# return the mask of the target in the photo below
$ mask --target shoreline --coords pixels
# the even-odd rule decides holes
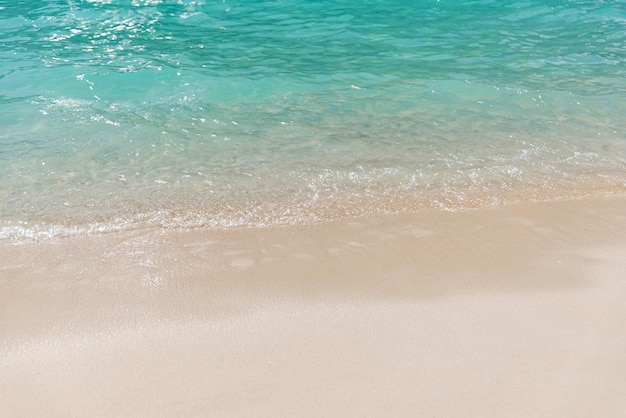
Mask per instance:
[[[310,225],[261,228],[141,230],[22,243],[0,242],[0,370],[0,413],[12,416],[190,416],[351,416],[374,415],[413,416],[618,416],[626,407],[619,389],[626,384],[626,339],[621,331],[626,325],[626,309],[620,296],[626,293],[626,196],[573,201],[549,202],[455,212],[427,212],[377,216]]]
[[[208,230],[241,228],[246,229],[285,227],[305,227],[328,223],[347,222],[354,219],[367,219],[410,214],[481,211],[513,206],[528,206],[573,201],[588,201],[626,197],[626,184],[623,180],[619,185],[593,181],[581,181],[573,185],[552,185],[553,189],[528,191],[523,187],[501,190],[481,190],[447,196],[443,191],[418,193],[410,190],[403,191],[391,189],[371,196],[343,196],[331,195],[324,198],[307,198],[288,196],[279,199],[275,196],[249,201],[239,200],[217,199],[212,204],[187,201],[187,205],[171,204],[175,201],[185,201],[191,195],[202,195],[205,191],[188,192],[182,195],[172,195],[168,199],[156,198],[162,202],[142,210],[111,206],[99,212],[95,209],[96,203],[70,205],[67,201],[59,208],[48,207],[46,211],[47,215],[30,218],[22,212],[7,211],[0,223],[0,246],[4,242],[55,239],[158,229],[175,230],[204,229]],[[47,207],[41,202],[34,207]],[[173,199],[169,204],[162,204],[169,199]]]

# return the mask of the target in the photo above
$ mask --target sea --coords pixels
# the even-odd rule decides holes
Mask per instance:
[[[106,233],[144,228],[229,228],[303,224],[407,211],[455,211],[523,203],[626,194],[626,1],[620,0],[123,0],[0,0],[0,240],[23,240]]]

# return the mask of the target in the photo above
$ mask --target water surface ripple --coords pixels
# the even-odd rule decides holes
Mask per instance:
[[[37,0],[26,2],[0,1],[0,194],[0,237],[31,237],[102,232],[147,226],[254,226],[311,222],[353,216],[410,210],[471,208],[535,200],[576,198],[626,192],[626,3],[619,1],[336,1],[281,1]]]

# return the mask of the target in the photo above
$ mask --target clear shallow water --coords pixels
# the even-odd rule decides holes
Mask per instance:
[[[111,231],[146,226],[227,226],[289,224],[405,210],[472,208],[531,200],[572,198],[626,192],[626,3],[618,1],[531,1],[506,3],[491,1],[274,1],[52,1],[0,2],[0,239]]]

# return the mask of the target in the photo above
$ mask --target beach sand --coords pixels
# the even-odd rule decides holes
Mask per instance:
[[[249,229],[145,230],[17,243],[0,242],[0,417],[149,416],[256,416],[566,417],[623,417],[626,410],[626,197],[609,197],[589,200],[531,204],[461,212],[431,212],[353,219],[314,225]]]

